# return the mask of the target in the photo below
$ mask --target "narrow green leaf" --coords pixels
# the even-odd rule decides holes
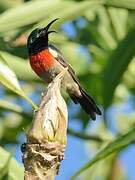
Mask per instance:
[[[128,11],[124,9],[110,8],[106,9],[108,10],[109,15],[112,26],[113,29],[116,36],[117,40],[121,40],[125,35],[127,30],[127,25]]]
[[[94,54],[96,56],[93,56],[97,59],[104,59],[107,55],[105,51],[96,45],[90,44],[88,47],[90,51],[90,53]],[[98,60],[97,62],[99,63]],[[102,63],[103,63],[103,62],[102,61]]]
[[[107,13],[105,8],[103,7],[102,7],[98,9],[97,12],[98,16],[100,20],[99,21],[98,26],[96,26],[97,30],[99,33],[99,34],[104,40],[109,48],[109,49],[113,49],[115,48],[117,44],[115,39],[114,38],[112,34],[110,23],[110,20]]]
[[[118,8],[124,8],[130,10],[135,10],[135,1],[133,0],[118,0],[120,1],[116,0],[107,0],[104,4],[108,6],[110,6]]]
[[[83,12],[90,10],[90,8],[92,8],[98,5],[103,4],[104,0],[94,0],[90,1],[82,1],[78,3],[73,3],[72,1],[71,5],[65,6],[63,9],[63,10],[55,12],[53,16],[51,14],[51,18],[48,18],[40,22],[37,26],[41,27],[42,26],[46,25],[48,22],[49,21],[54,18],[58,17],[60,18],[56,25],[55,24],[55,28],[57,28],[63,23],[68,20],[73,20],[79,17],[85,13]]]
[[[8,65],[3,57],[0,54],[0,83],[1,83],[6,87],[11,90],[15,93],[16,93],[25,99],[31,104],[33,108],[37,109],[37,107],[32,101],[32,100],[27,97],[21,88],[18,81],[16,76],[14,72],[8,67]]]
[[[0,100],[0,108],[12,111],[19,113],[21,113],[23,111],[22,107],[16,104],[14,104],[8,101],[4,100]]]
[[[12,158],[10,153],[6,151],[1,147],[0,148],[0,178],[1,180],[3,176],[7,175],[8,179],[13,180],[21,180],[25,179],[23,178],[24,174],[23,176],[23,171],[24,171],[22,166],[17,163],[14,159],[15,158]]]
[[[16,56],[4,51],[0,51],[0,53],[4,59],[9,65],[11,68],[15,73],[19,79],[31,81],[30,80],[34,81],[32,80],[39,80],[38,76],[36,76],[34,72],[32,70],[28,61],[29,60],[26,60],[20,57]]]
[[[114,92],[122,77],[124,73],[132,59],[135,53],[135,29],[132,29],[131,31],[127,33],[126,37],[119,43],[118,47],[114,50],[112,54],[108,60],[108,64],[107,65],[104,73],[103,88],[103,89],[104,107],[107,108],[110,104],[113,98],[113,96]]]
[[[111,154],[123,148],[132,142],[135,138],[135,128],[134,128],[127,133],[119,137],[115,140],[107,145],[100,151],[97,154],[94,158],[78,171],[77,172],[71,179],[73,180],[74,179],[83,172],[89,168],[96,163],[103,159],[107,157]]]
[[[4,85],[10,89],[15,90],[21,91],[21,88],[18,81],[17,80],[16,76],[13,71],[9,68],[4,59],[0,54],[0,82]]]
[[[22,2],[20,0],[16,1],[6,0],[0,0],[0,13],[2,10],[2,12],[10,8],[20,5]]]
[[[34,23],[44,18],[50,14],[52,11],[53,13],[53,9],[55,9],[57,4],[61,2],[60,0],[54,0],[53,3],[49,0],[43,1],[44,0],[39,0],[37,1],[31,1],[23,4],[14,8],[10,9],[6,11],[0,15],[0,32],[10,31],[15,28]]]
[[[91,40],[93,40],[93,43],[94,41],[96,45],[97,43],[99,47],[102,47],[100,48],[106,51],[110,50],[109,46],[108,48],[108,42],[104,39],[105,38],[101,36],[101,34],[97,28],[97,26],[93,24],[91,24],[89,28],[89,32]]]
[[[2,177],[6,175],[8,172],[9,163],[11,159],[11,154],[10,154],[5,151],[3,151],[5,150],[0,147],[0,157],[4,157],[1,159],[0,168],[0,179],[2,179]]]

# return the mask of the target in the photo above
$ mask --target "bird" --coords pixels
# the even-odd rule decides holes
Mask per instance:
[[[37,28],[32,31],[29,35],[27,41],[27,46],[30,65],[37,75],[47,83],[49,84],[64,68],[68,69],[66,73],[64,75],[61,85],[69,95],[72,100],[75,104],[79,103],[85,112],[89,115],[92,120],[96,120],[96,114],[101,116],[101,111],[93,99],[83,88],[79,82],[75,72],[62,53],[56,47],[49,43],[49,36],[51,33],[55,33],[56,31],[49,30],[50,26],[56,21],[59,19],[57,18],[53,20],[45,27],[43,28]]]

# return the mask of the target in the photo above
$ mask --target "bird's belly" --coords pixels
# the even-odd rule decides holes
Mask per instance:
[[[47,83],[50,83],[51,82],[51,78],[49,74],[49,72],[44,72],[41,74],[41,78]]]
[[[67,70],[67,73],[66,71],[62,80],[61,85],[69,94],[76,94],[78,96],[82,95],[80,93],[80,91],[78,85],[74,80],[69,72]],[[64,71],[64,67],[61,65],[56,61],[54,64],[55,65],[48,70],[49,71],[44,71],[42,74],[42,78],[45,82],[49,83],[61,72],[62,72],[63,69]]]
[[[53,68],[48,69],[50,70],[45,71],[41,74],[41,78],[47,83],[49,83],[55,78],[57,74],[55,72]]]

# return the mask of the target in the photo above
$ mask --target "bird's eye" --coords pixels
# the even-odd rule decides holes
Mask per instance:
[[[36,37],[32,37],[32,43],[35,41]]]
[[[31,37],[29,43],[31,44],[35,41],[35,37]]]

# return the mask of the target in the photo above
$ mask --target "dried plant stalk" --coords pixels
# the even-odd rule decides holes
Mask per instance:
[[[31,126],[27,134],[27,142],[23,147],[22,149],[23,153],[23,159],[25,170],[25,180],[53,180],[56,175],[57,174],[58,174],[60,163],[64,158],[64,152],[67,140],[67,122],[68,118],[67,107],[65,102],[61,95],[60,90],[61,81],[66,70],[68,69],[64,69],[54,80],[48,87],[46,92],[45,92],[38,110],[39,111],[35,112],[34,118]]]

